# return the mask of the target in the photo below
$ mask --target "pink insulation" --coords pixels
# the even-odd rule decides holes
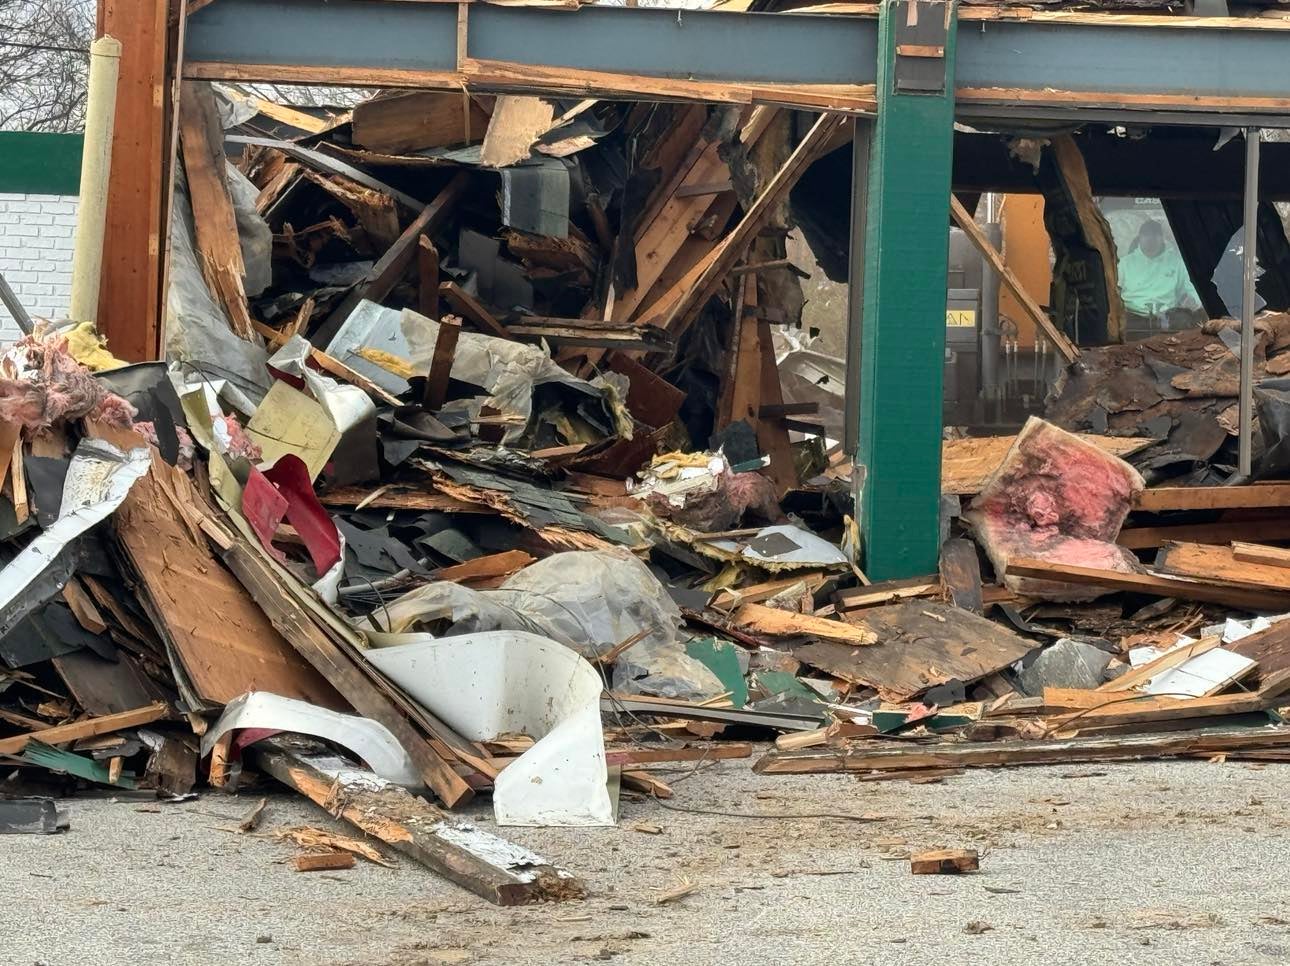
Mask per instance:
[[[1114,542],[1137,494],[1145,487],[1143,479],[1130,465],[1082,439],[1036,417],[1031,416],[1005,458],[964,515],[1006,586],[1015,593],[1061,601],[1090,600],[1107,592],[1097,587],[1005,575],[1009,559],[1031,558],[1086,567],[1139,573],[1137,558]]]
[[[0,421],[20,424],[29,431],[44,429],[60,421],[89,417],[122,428],[130,428],[137,411],[126,400],[108,390],[68,352],[68,342],[63,336],[50,336],[42,340],[32,336],[25,336],[13,346],[16,352],[25,354],[26,369],[20,378],[0,378]]]
[[[750,512],[757,518],[774,523],[785,519],[776,498],[774,486],[769,479],[756,472],[733,473],[724,471],[716,476],[716,489],[710,492],[696,492],[686,495],[683,507],[674,506],[665,495],[655,493],[648,496],[647,503],[652,511],[659,516],[700,532],[720,532],[734,528],[742,521],[745,513]]]

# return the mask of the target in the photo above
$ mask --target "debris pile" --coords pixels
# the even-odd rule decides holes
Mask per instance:
[[[651,764],[752,757],[751,737],[779,745],[755,766],[766,773],[840,770],[932,781],[963,767],[1180,755],[1278,756],[1290,730],[1270,726],[1290,687],[1280,614],[1290,611],[1290,552],[1271,547],[1290,484],[1150,487],[1123,458],[1151,441],[1076,435],[1036,418],[1014,438],[946,441],[943,474],[951,527],[938,572],[874,585],[862,572],[848,461],[809,417],[818,403],[784,402],[771,325],[793,321],[796,280],[782,253],[788,187],[841,132],[840,120],[799,124],[787,111],[386,93],[292,141],[221,133],[213,90],[187,81],[180,105],[184,184],[174,210],[166,363],[117,366],[97,343],[44,330],[9,351],[0,383],[0,749],[11,781],[145,787],[173,796],[208,786],[232,792],[271,778],[487,900],[505,904],[579,896],[583,885],[561,867],[449,814],[487,793],[498,825],[613,825],[622,790],[664,798],[673,793]],[[306,830],[293,831],[302,870],[343,867],[356,849]],[[1057,403],[1076,411],[1073,374]],[[930,872],[968,859],[931,856]]]

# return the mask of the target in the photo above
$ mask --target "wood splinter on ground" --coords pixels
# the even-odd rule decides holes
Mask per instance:
[[[355,867],[356,861],[352,853],[344,851],[335,850],[321,853],[302,853],[293,858],[294,866],[297,872],[332,871],[349,869]]]
[[[941,874],[959,874],[979,871],[978,851],[969,849],[939,849],[912,854],[910,861],[912,874],[918,875]]]

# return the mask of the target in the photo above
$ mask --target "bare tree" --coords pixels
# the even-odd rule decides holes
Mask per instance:
[[[83,128],[87,88],[88,47],[95,33],[95,0],[0,0],[0,130],[14,130],[55,132],[78,131]]]

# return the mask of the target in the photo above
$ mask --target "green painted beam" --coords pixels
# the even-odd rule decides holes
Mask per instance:
[[[954,110],[955,5],[925,0],[884,0],[881,6],[879,34],[878,112],[870,143],[867,210],[852,217],[865,217],[857,492],[866,572],[875,581],[935,572],[938,562],[944,337]],[[938,92],[909,91],[937,62],[925,53],[943,45],[945,86]],[[940,44],[925,43],[926,37],[910,36],[909,26],[948,16],[948,29]],[[916,50],[924,56],[897,53],[898,36],[902,51]]]
[[[83,136],[78,134],[23,132],[0,132],[0,193],[16,193],[66,195],[79,195],[79,189]]]

